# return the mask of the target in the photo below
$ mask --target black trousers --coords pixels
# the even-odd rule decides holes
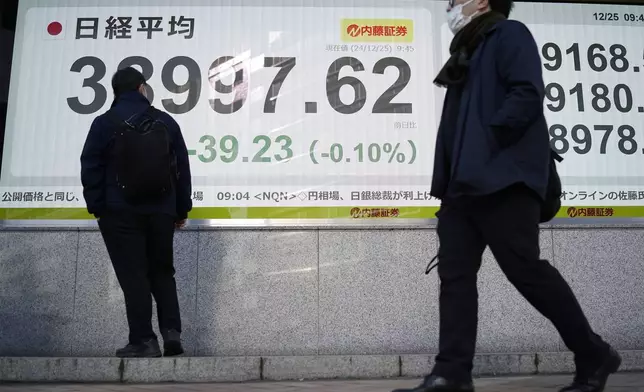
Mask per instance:
[[[557,270],[546,261],[540,258],[539,233],[539,199],[530,189],[520,186],[515,186],[495,194],[452,203],[444,203],[439,212],[437,230],[440,242],[438,271],[440,279],[440,327],[439,352],[433,373],[451,379],[463,381],[470,381],[477,335],[478,309],[477,275],[485,247],[489,246],[503,273],[526,300],[554,324],[567,347],[574,353],[578,372],[592,368],[608,350],[608,346],[591,328],[572,290]]]
[[[168,215],[143,215],[124,212],[109,212],[100,217],[99,226],[118,280],[124,294],[129,331],[129,343],[138,344],[156,336],[152,327],[152,295],[156,302],[160,331],[171,329],[181,330],[180,312],[174,275],[175,271],[173,264],[173,240],[175,228],[175,219]]]

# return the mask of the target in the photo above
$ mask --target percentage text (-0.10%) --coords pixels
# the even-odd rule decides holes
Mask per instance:
[[[406,140],[410,148],[408,150],[405,145],[400,143],[373,143],[367,144],[363,143],[359,143],[353,147],[353,153],[345,154],[345,147],[340,143],[333,143],[326,149],[317,149],[320,140],[317,139],[312,141],[309,151],[309,155],[312,163],[319,164],[323,160],[329,160],[335,163],[349,162],[366,163],[408,164],[413,164],[417,156],[417,148],[415,144],[412,140]]]

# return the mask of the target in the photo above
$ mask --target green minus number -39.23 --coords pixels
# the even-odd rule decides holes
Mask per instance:
[[[294,156],[292,148],[292,139],[286,135],[280,135],[273,138],[266,135],[256,135],[252,141],[253,145],[252,159],[245,157],[239,160],[243,162],[265,163],[287,161]],[[217,161],[225,163],[232,163],[238,160],[239,156],[239,141],[234,135],[225,135],[220,138],[210,135],[204,135],[198,140],[202,148],[199,153],[195,150],[189,150],[189,155],[196,155],[201,162],[206,163],[211,163]]]

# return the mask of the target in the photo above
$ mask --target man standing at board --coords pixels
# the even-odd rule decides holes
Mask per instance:
[[[173,240],[175,229],[182,227],[192,206],[191,195],[191,177],[188,153],[178,124],[167,114],[152,107],[147,97],[147,86],[144,76],[132,67],[117,71],[113,77],[114,101],[110,110],[95,119],[88,134],[81,157],[81,178],[88,211],[96,217],[117,278],[124,294],[129,331],[129,345],[116,351],[117,357],[158,357],[162,355],[152,324],[152,295],[156,301],[160,332],[163,336],[165,357],[183,354],[180,337],[181,324],[173,261]]]
[[[557,270],[545,260],[540,259],[539,227],[549,194],[549,170],[552,160],[547,126],[543,111],[544,88],[541,59],[535,40],[525,25],[508,19],[513,4],[512,0],[450,0],[447,9],[447,23],[455,35],[450,47],[451,56],[435,79],[436,84],[447,89],[436,145],[433,179],[431,195],[441,199],[437,229],[440,245],[437,257],[440,282],[440,327],[439,350],[433,370],[418,387],[396,392],[473,391],[472,370],[476,343],[478,302],[477,275],[485,247],[489,246],[504,274],[530,304],[553,323],[566,345],[575,355],[576,375],[573,383],[560,391],[567,392],[603,392],[608,376],[617,371],[621,363],[620,355],[592,330],[572,290]]]

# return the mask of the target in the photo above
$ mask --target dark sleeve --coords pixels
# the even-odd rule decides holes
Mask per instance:
[[[99,124],[101,119],[97,117],[92,124],[87,136],[81,155],[81,181],[83,188],[83,193],[89,213],[99,217],[105,206],[105,169],[106,165],[105,158],[105,151],[109,143],[109,137]]]
[[[188,151],[179,125],[172,119],[171,119],[170,123],[173,129],[173,144],[177,162],[178,179],[177,184],[177,212],[179,219],[186,219],[188,214],[192,209],[192,190],[191,175]]]
[[[512,144],[518,141],[533,122],[537,120],[543,113],[544,87],[542,72],[542,63],[537,44],[528,28],[522,23],[515,21],[507,21],[503,27],[499,29],[500,41],[497,50],[497,70],[502,81],[507,89],[506,97],[501,107],[492,118],[491,125],[502,147]]]

